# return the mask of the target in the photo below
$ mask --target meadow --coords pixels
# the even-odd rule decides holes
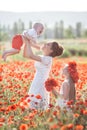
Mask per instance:
[[[39,40],[39,44],[41,44],[45,43],[49,41],[49,42],[52,41],[56,41],[62,45],[63,45],[64,49],[64,54],[61,56],[65,58],[67,57],[78,56],[82,56],[87,57],[87,38],[77,38],[75,39],[51,39],[43,40]],[[11,47],[11,40],[9,41],[4,41],[0,42],[0,53],[4,52],[3,51],[3,50],[8,49],[12,48]],[[22,58],[22,54],[21,55],[17,55],[15,58],[15,56],[11,58],[13,58],[17,59],[18,57],[21,58]],[[37,53],[39,53],[35,51],[37,50],[33,50]]]
[[[83,56],[73,55],[71,58],[71,55],[70,55],[66,57],[54,58],[52,68],[50,75],[50,79],[56,80],[57,84],[56,88],[58,92],[64,79],[61,76],[60,72],[63,66],[63,64],[67,63],[70,61],[76,61],[77,63],[77,67],[79,75],[79,81],[76,85],[76,101],[75,105],[72,105],[72,103],[68,101],[68,107],[73,111],[68,111],[64,108],[65,109],[59,109],[61,108],[55,106],[56,99],[52,93],[50,92],[51,97],[49,107],[49,109],[43,111],[41,110],[35,110],[31,111],[29,108],[29,102],[31,101],[26,102],[25,100],[29,95],[27,94],[31,83],[33,79],[35,71],[34,66],[34,61],[27,59],[23,58],[22,54],[22,53],[8,58],[7,62],[3,62],[0,55],[0,130],[87,130],[87,58],[86,56],[82,57]],[[83,50],[87,49],[87,41],[82,39],[82,42],[81,40],[77,42],[73,41],[71,45],[71,41],[67,39],[66,44],[63,44],[66,42],[63,40],[57,40],[68,50],[71,48],[78,50]],[[0,44],[1,49],[0,54],[1,54],[4,49],[6,49],[4,45],[5,44]],[[39,100],[40,100],[40,94],[35,97]]]

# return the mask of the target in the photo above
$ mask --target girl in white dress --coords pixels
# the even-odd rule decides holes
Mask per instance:
[[[56,106],[58,106],[62,108],[66,107],[67,108],[68,107],[67,104],[69,101],[74,104],[75,102],[76,96],[75,83],[77,83],[78,79],[79,79],[77,70],[76,66],[76,62],[68,62],[70,63],[66,64],[62,71],[62,73],[65,77],[64,83],[63,81],[61,88],[60,89],[59,95],[54,89],[53,92],[56,97],[57,95]]]
[[[30,104],[29,104],[31,109],[35,108],[36,109],[43,109],[43,110],[47,108],[48,108],[49,104],[49,98],[50,100],[49,92],[47,92],[47,90],[45,88],[45,82],[49,76],[49,73],[51,69],[52,63],[52,57],[59,56],[63,53],[63,47],[59,45],[59,44],[55,42],[45,43],[41,48],[41,49],[43,53],[43,55],[41,56],[38,55],[38,56],[33,53],[31,46],[35,47],[33,46],[36,44],[30,43],[29,44],[26,38],[25,43],[26,43],[24,49],[24,57],[29,58],[36,61],[35,64],[36,72],[33,80],[30,87],[28,94],[29,94]],[[42,97],[39,99],[37,99],[36,96],[39,95]],[[37,48],[40,49],[40,47]]]

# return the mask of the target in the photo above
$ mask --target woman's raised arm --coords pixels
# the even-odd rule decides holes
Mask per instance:
[[[31,46],[39,50],[40,50],[40,45],[34,40],[35,39],[30,36],[28,36],[28,38],[24,36],[23,35],[23,40],[26,44],[26,39],[28,43],[32,45]]]
[[[25,58],[29,58],[33,60],[35,60],[41,62],[41,57],[34,54],[32,50],[31,46],[28,42],[28,40],[25,40],[25,43],[23,55]]]

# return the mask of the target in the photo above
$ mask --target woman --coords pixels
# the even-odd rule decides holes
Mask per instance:
[[[35,47],[33,46],[36,45],[32,43],[28,43],[27,39],[25,42],[26,42],[24,49],[24,57],[29,58],[36,61],[35,64],[36,72],[33,80],[30,87],[29,91],[28,95],[29,93],[29,97],[31,101],[30,102],[30,108],[33,109],[33,108],[38,109],[46,109],[49,105],[49,92],[47,92],[44,86],[45,84],[45,82],[49,76],[49,73],[51,69],[52,63],[52,58],[58,56],[60,56],[63,52],[63,47],[58,44],[59,43],[54,42],[50,42],[45,44],[41,47],[41,49],[43,53],[43,55],[41,56],[38,55],[38,56],[33,53],[31,46]],[[38,95],[42,96],[38,98],[40,99],[37,99],[37,95]],[[39,48],[40,50],[40,47],[38,47]]]
[[[75,85],[77,82],[79,78],[78,75],[76,62],[69,62],[69,63],[65,65],[62,71],[62,73],[65,77],[64,83],[63,81],[61,88],[60,87],[60,91],[59,94],[55,92],[57,91],[53,90],[53,93],[56,94],[54,95],[58,97],[56,103],[56,105],[61,107],[62,108],[66,107],[67,109],[68,102],[70,104],[74,104],[76,99],[76,94]]]

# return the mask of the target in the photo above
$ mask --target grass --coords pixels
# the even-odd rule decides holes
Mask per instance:
[[[81,39],[51,39],[43,40],[40,42],[41,44],[47,42],[52,41],[56,41],[64,46],[65,49],[72,49],[83,50],[87,50],[87,39],[83,39],[79,38]],[[5,46],[1,48],[3,49],[9,49],[11,46],[11,41],[5,41],[7,42],[3,41],[5,42],[0,42],[0,46],[1,45]]]
[[[79,38],[81,39],[51,39],[43,40],[39,43],[42,44],[46,42],[55,41],[56,41],[62,45],[63,45],[64,49],[66,53],[65,56],[70,54],[67,53],[69,52],[67,51],[72,49],[73,50],[80,51],[84,52],[87,51],[87,39],[83,39]],[[5,42],[0,42],[0,54],[4,53],[3,52],[3,50],[10,49],[11,47],[11,41],[5,41],[7,42],[3,41]],[[25,61],[27,59],[23,58],[23,48],[20,54],[17,54],[13,56],[10,57],[14,60],[17,60],[15,59],[19,60],[20,60],[20,59]],[[39,53],[37,53],[39,52],[35,50],[33,51],[37,54],[41,54]],[[84,58],[85,60],[87,56],[83,56]],[[79,54],[75,55],[75,57],[74,58],[79,56],[77,55]],[[72,55],[68,56],[71,57],[71,56]],[[79,59],[77,58],[76,58],[77,60]]]
[[[81,49],[86,50],[87,50],[87,39],[83,39],[79,38],[81,39],[54,39],[44,40],[42,43],[50,41],[56,41],[64,46],[65,49],[72,49],[83,50]]]

